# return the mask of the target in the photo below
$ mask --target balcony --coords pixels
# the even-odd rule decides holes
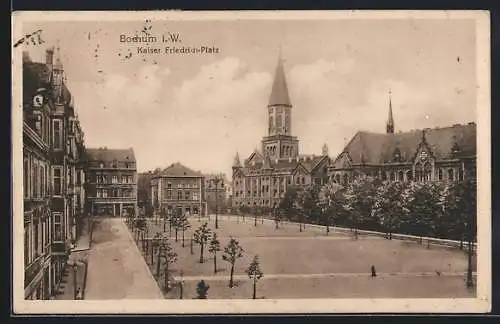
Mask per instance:
[[[64,255],[68,253],[70,249],[70,246],[64,242],[53,242],[52,245],[51,250],[53,255]]]
[[[43,266],[44,257],[41,255],[36,258],[33,262],[26,267],[25,272],[25,276],[24,287],[26,288],[41,270],[42,270]]]

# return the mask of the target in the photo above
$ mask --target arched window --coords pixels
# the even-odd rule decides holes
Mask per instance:
[[[273,117],[271,116],[269,116],[269,128],[270,132],[272,131],[273,127]]]
[[[404,181],[404,173],[403,171],[399,171],[398,180],[402,182]]]
[[[423,176],[422,173],[422,165],[420,163],[416,163],[415,166],[415,180],[418,181],[422,181]]]
[[[448,180],[450,181],[454,181],[454,170],[452,169],[448,169]]]
[[[338,183],[340,183],[340,175],[338,174],[336,174],[335,178],[335,182]]]
[[[431,181],[432,179],[432,167],[430,163],[425,163],[423,173],[424,171],[424,181]]]
[[[408,170],[406,173],[406,177],[407,181],[412,181],[413,179],[413,174],[412,170]]]
[[[391,181],[395,181],[396,180],[395,176],[396,178],[395,172],[390,172],[390,179]]]

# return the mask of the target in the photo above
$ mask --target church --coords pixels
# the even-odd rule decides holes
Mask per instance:
[[[261,150],[256,150],[241,162],[237,153],[232,166],[232,185],[233,189],[232,204],[233,208],[246,207],[274,208],[278,206],[286,191],[289,186],[302,186],[312,184],[322,185],[328,181],[328,167],[330,163],[327,146],[323,145],[322,155],[301,155],[299,148],[299,139],[292,133],[292,104],[290,99],[282,60],[279,58],[267,108],[268,112],[268,124],[267,135],[261,139]]]
[[[358,131],[328,168],[328,176],[330,181],[345,185],[361,175],[369,176],[383,180],[398,181],[459,181],[469,178],[476,178],[476,124],[472,122],[465,124],[457,124],[447,127],[430,128],[400,132],[395,132],[395,124],[393,114],[391,97],[389,100],[389,113],[385,133],[378,133]]]

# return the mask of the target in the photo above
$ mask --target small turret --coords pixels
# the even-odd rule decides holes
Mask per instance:
[[[324,156],[328,156],[328,147],[326,143],[325,143],[322,148],[322,155]]]
[[[233,164],[233,168],[240,168],[241,166],[241,164],[238,152],[237,152],[234,159]]]

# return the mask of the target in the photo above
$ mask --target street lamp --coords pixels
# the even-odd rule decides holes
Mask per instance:
[[[72,266],[73,272],[74,294],[74,298],[76,301],[77,297],[77,273],[78,267],[75,261]]]
[[[216,176],[216,177],[212,179],[212,181],[215,185],[215,204],[216,202],[215,211],[215,228],[218,229],[218,190],[218,184],[221,183],[223,184],[223,179]]]
[[[180,274],[180,299],[183,299],[183,293],[184,283],[183,272],[181,269]]]

